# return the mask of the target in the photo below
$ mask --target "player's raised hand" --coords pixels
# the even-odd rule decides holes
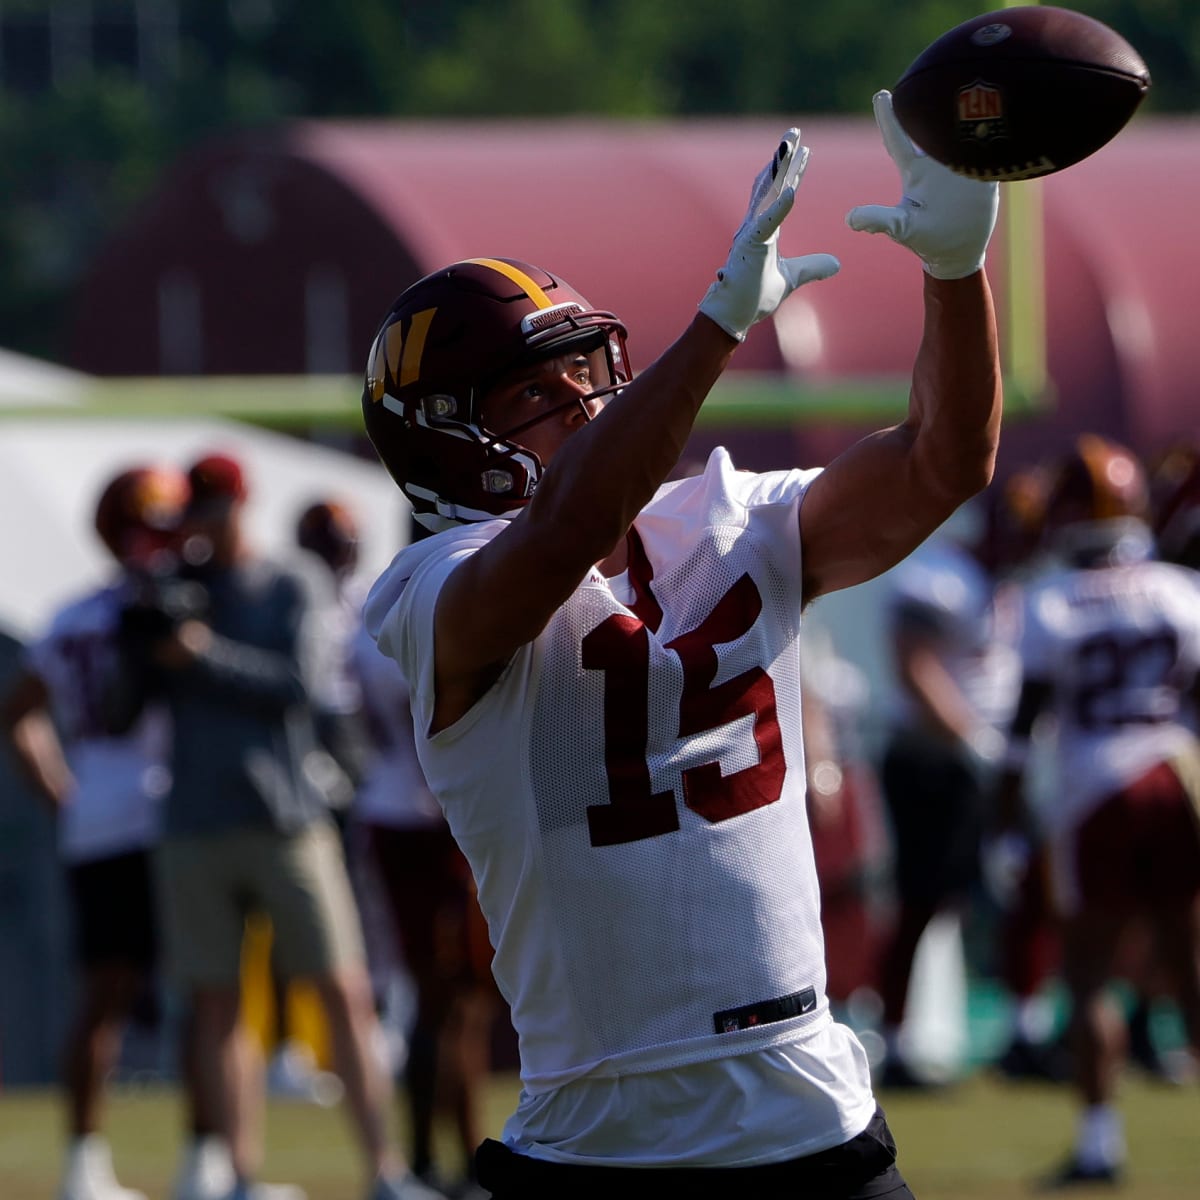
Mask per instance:
[[[847,214],[846,223],[854,230],[884,234],[918,254],[929,274],[942,280],[968,277],[982,267],[998,210],[998,185],[965,178],[940,165],[914,145],[899,124],[892,110],[891,94],[886,90],[878,92],[873,99],[874,114],[887,151],[900,172],[903,195],[895,206],[867,205],[854,208]]]
[[[744,340],[747,330],[756,322],[773,313],[787,296],[803,284],[831,276],[841,267],[837,259],[825,253],[781,259],[777,248],[779,228],[794,204],[796,188],[807,166],[809,149],[800,143],[800,131],[794,128],[785,132],[772,158],[755,179],[745,219],[735,235],[728,258],[699,305],[699,310],[739,341]]]

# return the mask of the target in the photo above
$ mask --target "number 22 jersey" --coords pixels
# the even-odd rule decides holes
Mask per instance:
[[[1051,688],[1050,710],[1056,720],[1056,803],[1044,807],[1043,818],[1053,832],[1079,823],[1106,797],[1120,791],[1156,765],[1188,749],[1194,743],[1189,693],[1200,664],[1200,594],[1194,573],[1173,564],[1148,559],[1123,566],[1057,569],[1029,584],[1023,599],[1018,643],[1025,681],[1043,682]]]

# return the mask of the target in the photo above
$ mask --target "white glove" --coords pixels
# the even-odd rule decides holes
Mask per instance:
[[[747,214],[734,238],[728,259],[697,308],[740,342],[754,323],[772,314],[793,291],[807,282],[828,278],[837,272],[841,264],[832,255],[820,254],[780,259],[777,247],[779,228],[794,204],[795,188],[803,175],[809,155],[808,148],[800,144],[798,128],[786,131],[772,160],[756,177]]]
[[[845,219],[852,230],[884,234],[910,249],[922,259],[926,272],[938,279],[962,279],[981,269],[998,211],[998,183],[979,182],[956,174],[927,156],[912,143],[894,116],[890,91],[882,90],[873,97],[874,114],[886,148],[900,172],[904,195],[895,207],[869,205],[853,208]]]

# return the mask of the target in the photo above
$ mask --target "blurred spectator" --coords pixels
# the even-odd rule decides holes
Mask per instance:
[[[347,812],[362,771],[367,750],[357,686],[347,670],[348,644],[358,619],[362,596],[353,579],[358,557],[358,525],[347,503],[323,499],[307,505],[296,520],[295,539],[305,556],[333,585],[326,589],[324,578],[314,592],[316,639],[326,650],[322,668],[312,673],[310,696],[318,739],[333,761],[325,764],[327,780],[321,785],[334,818],[343,834]],[[276,1040],[267,1065],[266,1082],[271,1095],[329,1106],[339,1101],[342,1091],[340,1080],[321,1069],[312,1047],[294,1024],[297,1003],[302,1003],[281,973],[274,953],[269,964],[268,1000]]]
[[[1195,689],[1200,665],[1200,611],[1194,575],[1174,565],[1153,560],[1145,474],[1132,452],[1093,435],[1083,435],[1063,461],[1048,494],[1045,526],[1060,565],[1029,584],[1022,607],[1020,642],[1023,679],[1001,790],[1007,826],[1020,827],[1022,770],[1033,724],[1043,711],[1055,716],[1056,801],[1044,814],[1056,907],[1062,915],[1063,969],[1071,1006],[1070,1039],[1076,1085],[1083,1105],[1072,1155],[1045,1183],[1053,1186],[1117,1180],[1126,1157],[1122,1124],[1115,1107],[1116,1084],[1126,1047],[1126,1026],[1106,987],[1118,973],[1121,946],[1139,921],[1149,921],[1161,963],[1175,984],[1192,1048],[1200,1048],[1200,832],[1195,813],[1199,749],[1184,717],[1185,697]]]
[[[164,695],[173,715],[173,785],[165,806],[164,835],[157,860],[167,944],[176,978],[194,997],[204,1085],[231,1146],[238,1181],[233,1197],[262,1196],[265,1185],[250,1186],[258,1161],[262,1070],[248,1067],[249,1041],[239,1027],[239,964],[246,913],[260,911],[271,919],[280,968],[289,979],[309,979],[321,997],[330,1026],[334,1062],[365,1157],[371,1200],[432,1196],[405,1167],[387,1135],[387,1086],[371,1050],[376,1021],[365,965],[359,921],[322,782],[328,777],[329,757],[317,744],[311,701],[313,607],[304,578],[258,557],[243,537],[242,514],[247,492],[240,465],[226,456],[210,454],[189,470],[192,495],[184,520],[181,573],[162,589],[161,601],[128,611],[129,660],[139,665],[140,696]]]
[[[470,1184],[474,1169],[474,1151],[482,1140],[483,1087],[489,1070],[491,1034],[498,995],[491,974],[491,948],[469,867],[453,838],[438,803],[428,789],[416,755],[407,685],[396,663],[383,655],[361,625],[352,647],[352,659],[375,752],[355,800],[354,821],[363,828],[399,943],[397,948],[416,986],[416,1013],[410,1032],[404,1084],[411,1124],[414,1171],[435,1181],[449,1173],[435,1161],[432,1131],[437,1100],[444,1100],[452,1116],[460,1154]]]
[[[21,768],[56,817],[72,907],[76,961],[82,975],[79,1007],[63,1058],[70,1141],[60,1200],[144,1200],[141,1193],[117,1185],[108,1144],[101,1133],[104,1087],[119,1061],[123,1026],[149,992],[157,963],[156,905],[151,886],[150,851],[158,835],[160,803],[169,786],[169,720],[162,705],[147,705],[136,725],[122,736],[111,736],[105,709],[108,682],[117,670],[120,612],[143,591],[149,577],[169,560],[189,488],[183,473],[160,465],[123,470],[103,489],[95,513],[95,530],[121,569],[113,581],[63,607],[53,618],[47,632],[27,649],[22,668],[4,699],[0,720]],[[229,1191],[233,1176],[211,1121],[196,1104],[194,1065],[185,1043],[183,1063],[193,1136],[179,1182],[181,1200],[195,1200]]]
[[[296,528],[297,545],[308,552],[328,570],[333,585],[331,600],[319,614],[321,640],[329,649],[324,671],[313,682],[312,697],[320,740],[345,773],[350,786],[344,802],[347,807],[363,772],[368,749],[361,711],[361,698],[357,682],[349,670],[348,650],[360,622],[365,588],[355,574],[358,564],[359,542],[358,522],[348,502],[331,498],[313,502],[299,515]],[[338,810],[344,807],[339,797]]]
[[[1007,725],[1018,679],[1014,654],[997,635],[993,583],[977,555],[991,548],[986,538],[976,538],[973,553],[947,536],[925,545],[896,569],[888,611],[895,673],[892,726],[884,752],[880,776],[893,836],[896,915],[881,961],[882,1032],[886,1051],[879,1078],[883,1087],[917,1087],[932,1082],[904,1054],[902,1035],[913,963],[923,933],[938,913],[963,910],[978,877],[988,783],[1004,743],[1000,728]]]

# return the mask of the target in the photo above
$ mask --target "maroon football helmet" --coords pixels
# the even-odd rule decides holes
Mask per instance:
[[[130,566],[147,566],[157,556],[170,548],[177,537],[181,519],[190,495],[190,487],[187,477],[175,468],[163,466],[135,467],[120,472],[104,488],[97,502],[94,520],[96,531],[105,545],[118,561]]]
[[[1082,434],[1061,461],[1050,488],[1046,503],[1045,519],[1048,524],[1061,525],[1079,521],[1090,522],[1132,517],[1144,519],[1148,514],[1149,494],[1144,468],[1131,450],[1094,434]]]
[[[1034,554],[1041,537],[1047,489],[1046,471],[1038,465],[1017,469],[1003,482],[994,481],[981,496],[982,520],[973,548],[978,559],[990,575],[999,577],[1023,567]]]
[[[344,504],[335,500],[326,500],[312,503],[301,514],[297,523],[296,535],[298,545],[316,554],[336,573],[352,571],[357,564],[359,540],[357,523],[350,509]]]
[[[1145,469],[1136,455],[1128,448],[1094,434],[1081,434],[1058,465],[1047,495],[1044,517],[1046,533],[1060,553],[1081,563],[1096,559],[1114,561],[1126,554],[1142,557],[1149,549],[1149,492]]]
[[[362,404],[366,430],[383,464],[412,503],[415,519],[428,529],[440,529],[459,522],[485,520],[522,507],[531,497],[543,468],[537,455],[482,423],[480,402],[494,380],[515,367],[572,352],[602,352],[608,379],[593,395],[615,391],[631,379],[625,347],[626,329],[613,313],[595,310],[565,282],[547,271],[513,259],[472,259],[450,265],[414,283],[397,299],[375,338],[368,360]]]

